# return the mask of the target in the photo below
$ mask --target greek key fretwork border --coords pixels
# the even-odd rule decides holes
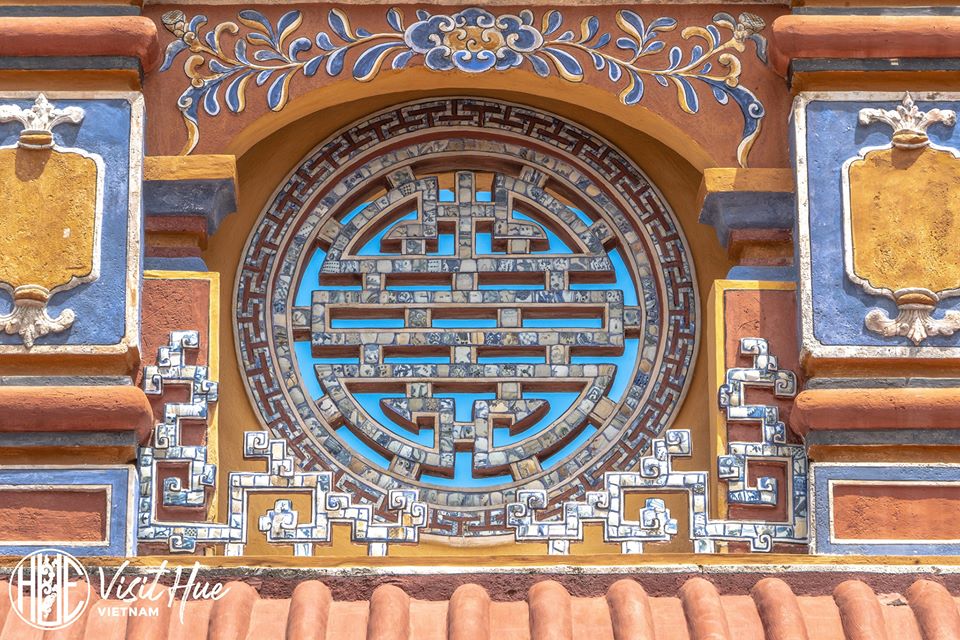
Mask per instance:
[[[632,469],[649,449],[650,442],[670,426],[687,389],[699,339],[699,301],[693,264],[680,226],[660,193],[628,157],[601,138],[560,117],[515,104],[470,98],[443,98],[409,103],[375,114],[329,138],[305,157],[273,194],[250,235],[236,280],[235,313],[236,346],[252,404],[264,426],[276,437],[286,440],[299,467],[307,471],[333,470],[335,490],[351,494],[357,502],[375,503],[377,512],[387,517],[387,491],[406,487],[400,480],[372,468],[359,472],[349,466],[350,452],[344,447],[333,453],[310,436],[320,424],[311,400],[303,393],[292,352],[293,301],[298,275],[327,204],[336,200],[329,190],[356,171],[359,180],[365,160],[376,156],[381,147],[415,139],[486,136],[548,150],[597,180],[603,191],[596,196],[608,212],[627,209],[628,215],[613,216],[620,235],[644,243],[657,272],[641,293],[653,301],[660,334],[656,367],[643,379],[647,389],[643,398],[625,396],[624,411],[639,411],[625,437],[601,445],[608,448],[600,455],[591,449],[591,463],[585,467],[572,457],[555,468],[564,477],[544,514],[548,517],[563,501],[581,498],[586,491],[602,487],[604,472]],[[507,533],[504,509],[469,510],[431,505],[425,532],[447,535]],[[515,488],[500,492],[504,504],[517,493]],[[428,491],[420,494],[430,504]]]

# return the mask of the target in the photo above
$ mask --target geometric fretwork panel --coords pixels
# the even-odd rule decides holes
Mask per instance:
[[[238,351],[248,387],[264,427],[287,444],[301,471],[332,471],[334,489],[386,516],[390,490],[415,490],[428,509],[424,532],[443,535],[510,534],[505,508],[527,490],[543,491],[545,517],[601,488],[607,472],[632,471],[671,424],[687,387],[698,338],[698,303],[693,265],[679,224],[661,196],[634,163],[602,139],[557,116],[506,103],[474,99],[437,99],[405,105],[377,114],[329,139],[301,162],[265,209],[249,240],[236,290]]]

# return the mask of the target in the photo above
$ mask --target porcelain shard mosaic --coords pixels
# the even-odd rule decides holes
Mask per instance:
[[[508,104],[466,98],[418,102],[376,115],[319,146],[291,175],[262,216],[249,241],[237,288],[239,352],[261,420],[274,436],[287,441],[301,469],[332,471],[336,490],[358,497],[384,514],[390,490],[414,490],[429,507],[425,532],[444,535],[508,534],[505,508],[524,488],[547,492],[549,510],[602,485],[605,471],[633,468],[672,420],[687,385],[697,339],[697,299],[693,269],[679,225],[655,189],[628,159],[597,137],[555,116]]]

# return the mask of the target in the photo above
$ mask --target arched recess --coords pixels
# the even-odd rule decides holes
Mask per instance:
[[[246,150],[238,159],[240,201],[238,212],[225,221],[204,255],[210,269],[221,272],[224,283],[221,304],[223,310],[233,310],[234,284],[246,239],[272,193],[304,156],[330,135],[367,115],[398,103],[450,93],[439,89],[431,91],[389,93],[332,105],[307,113],[279,128],[263,119],[258,133],[251,127],[231,142],[231,147]],[[704,303],[712,280],[723,277],[731,265],[718,244],[713,229],[698,223],[695,202],[706,154],[692,146],[686,154],[701,158],[697,164],[664,142],[639,128],[629,126],[615,114],[591,110],[564,100],[477,88],[468,95],[520,103],[557,114],[607,139],[642,169],[673,209],[688,240],[697,274],[697,288]],[[242,432],[260,426],[245,391],[247,386],[236,359],[233,313],[221,314],[221,334],[224,340],[221,395],[220,475],[222,483],[228,470],[253,469],[257,466],[242,459],[241,446]],[[688,396],[677,414],[675,425],[694,428],[701,439],[691,464],[699,468],[708,468],[707,411],[714,394],[706,386],[706,350],[701,349],[693,366]],[[448,544],[426,542],[418,547],[398,548],[391,555],[414,555],[463,554]],[[518,545],[500,538],[482,552],[488,556],[540,551],[536,545]],[[340,538],[331,549],[318,550],[320,554],[363,555],[363,550]],[[616,553],[617,547],[593,538],[575,553]],[[246,553],[275,554],[279,550],[261,542],[254,531]],[[661,551],[687,551],[688,543],[679,539],[663,547]],[[672,510],[681,514],[687,510],[680,495]],[[270,506],[268,498],[252,507],[254,512]],[[701,323],[707,316],[701,312]]]
[[[572,84],[556,78],[542,78],[530,72],[517,69],[508,74],[487,74],[439,73],[423,68],[411,68],[400,74],[386,74],[370,82],[340,81],[315,89],[293,99],[280,111],[266,113],[230,137],[223,151],[240,157],[261,141],[311,115],[333,108],[353,105],[358,117],[368,110],[362,105],[370,103],[398,104],[414,98],[436,95],[469,95],[481,97],[495,97],[532,106],[554,105],[553,112],[568,113],[577,121],[589,126],[598,114],[604,114],[620,124],[655,138],[697,170],[724,165],[723,156],[733,154],[739,141],[738,130],[732,128],[729,149],[710,150],[701,145],[690,132],[715,127],[717,122],[706,114],[695,116],[682,113],[672,102],[672,94],[650,95],[647,99],[648,105],[624,105],[615,92],[585,83]],[[727,162],[734,167],[735,158]],[[663,115],[669,112],[674,118]]]

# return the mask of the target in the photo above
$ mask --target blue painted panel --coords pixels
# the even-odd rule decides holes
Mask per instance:
[[[62,333],[50,334],[37,339],[36,345],[113,345],[119,343],[125,334],[129,184],[129,168],[131,120],[131,105],[124,99],[78,100],[55,99],[50,102],[56,107],[79,106],[86,112],[80,124],[65,123],[55,126],[54,140],[60,146],[80,149],[103,156],[105,167],[100,274],[97,280],[54,295],[49,306],[51,316],[55,316],[68,307],[76,313],[76,319],[72,327]],[[23,127],[18,123],[2,123],[0,127],[0,147],[15,144]],[[10,292],[0,290],[0,313],[8,313],[13,305]],[[22,345],[20,336],[0,333],[0,345]],[[8,101],[28,109],[34,104],[32,99]]]
[[[110,488],[110,524],[106,542],[102,544],[68,545],[51,545],[51,543],[30,544],[0,544],[0,555],[21,556],[46,548],[56,548],[77,556],[136,556],[136,548],[127,548],[128,530],[136,529],[136,521],[130,517],[130,475],[127,467],[119,466],[115,468],[99,469],[54,469],[48,468],[26,469],[0,469],[0,484],[18,486],[39,485],[67,489],[77,485],[92,485],[99,487]],[[135,541],[136,537],[134,530],[130,538]]]
[[[830,529],[830,518],[829,483],[834,480],[892,482],[915,482],[919,485],[942,482],[960,482],[960,466],[899,466],[878,464],[873,465],[839,466],[814,465],[814,490],[815,507],[814,518],[816,553],[855,555],[960,555],[960,543],[948,541],[918,541],[915,545],[897,541],[889,542],[874,542],[858,540],[831,542]]]
[[[892,318],[897,316],[897,308],[892,300],[867,294],[857,285],[849,281],[845,273],[842,225],[842,165],[847,159],[857,156],[861,148],[888,144],[890,140],[891,128],[878,122],[864,127],[858,124],[858,112],[865,107],[896,109],[898,102],[869,102],[811,101],[806,112],[809,195],[810,251],[812,258],[811,284],[813,295],[813,334],[823,345],[913,346],[907,337],[886,338],[867,330],[863,318],[872,308],[883,308]],[[935,125],[928,130],[931,141],[944,146],[960,147],[960,128]],[[960,333],[953,335],[926,338],[924,346],[960,346]],[[940,317],[945,310],[960,309],[960,298],[952,298],[941,303],[933,316]],[[954,103],[924,101],[916,103],[921,110],[928,111],[933,108],[957,108]]]

